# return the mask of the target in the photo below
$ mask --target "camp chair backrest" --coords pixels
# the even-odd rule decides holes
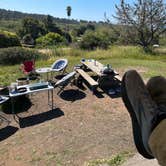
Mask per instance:
[[[60,59],[56,61],[55,61],[51,67],[53,71],[58,71],[56,72],[64,70],[67,66],[68,62],[68,60],[66,59]]]
[[[31,61],[24,61],[23,64],[23,68],[24,72],[30,72],[34,70],[35,66],[35,62],[33,60]]]
[[[56,82],[55,87],[62,86],[66,86],[75,75],[77,73],[75,72],[76,71],[72,72],[63,77],[62,79]]]

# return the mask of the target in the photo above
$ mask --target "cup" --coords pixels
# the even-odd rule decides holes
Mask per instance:
[[[17,91],[17,87],[18,83],[14,82],[10,84],[9,91],[12,92]]]
[[[44,79],[40,79],[40,83],[44,83],[45,82]]]
[[[94,64],[96,67],[96,60],[94,60]]]

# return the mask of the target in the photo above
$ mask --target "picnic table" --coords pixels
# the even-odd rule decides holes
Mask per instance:
[[[91,87],[92,91],[94,92],[97,88],[98,87],[102,88],[105,87],[105,88],[108,87],[110,88],[112,86],[114,87],[120,85],[121,81],[121,77],[119,76],[117,72],[108,66],[107,67],[99,62],[93,59],[81,59],[82,67],[78,66],[78,67],[76,66],[75,70],[81,77],[81,79],[78,78],[78,83],[82,84],[82,77],[84,81],[88,82]],[[93,72],[97,77],[97,80],[95,79],[89,75],[89,71]],[[107,73],[105,69],[109,69],[107,71]]]
[[[85,60],[81,60],[81,62],[85,67],[89,69],[93,72],[97,74],[99,78],[105,76],[109,76],[107,75],[102,72],[105,67],[104,65],[97,61],[93,59],[83,59]],[[114,71],[115,75],[113,77],[119,81],[121,82],[122,79],[114,69]]]

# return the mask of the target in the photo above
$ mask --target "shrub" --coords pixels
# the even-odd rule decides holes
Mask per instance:
[[[79,46],[80,44],[80,48],[86,49],[93,50],[97,48],[107,49],[110,44],[109,38],[108,35],[107,35],[104,33],[91,31],[87,31],[83,36],[81,40]]]
[[[160,37],[159,44],[163,46],[166,46],[166,33],[164,34]]]
[[[20,42],[16,34],[11,32],[5,31],[0,31],[0,48],[2,48],[14,46],[20,46]]]
[[[32,50],[19,47],[11,47],[9,48],[4,48],[0,49],[0,64],[5,65],[10,65],[22,63],[23,61],[28,60],[35,59],[46,58],[46,56],[36,51]]]
[[[72,42],[72,38],[70,34],[66,32],[64,32],[61,34],[69,44],[70,43]]]
[[[49,46],[58,45],[64,43],[65,41],[64,37],[63,37],[59,34],[51,32],[50,32],[44,36],[40,37],[36,39],[36,44],[40,46]]]

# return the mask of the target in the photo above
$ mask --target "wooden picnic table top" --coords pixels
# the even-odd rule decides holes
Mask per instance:
[[[104,67],[104,65],[97,61],[93,59],[91,60],[89,60],[81,61],[81,63],[94,72],[99,76],[102,76],[103,75],[102,72],[101,72]]]
[[[99,62],[93,59],[86,59],[84,60],[83,60],[80,62],[84,65],[99,76],[100,77],[104,75],[102,72],[102,70],[103,70],[105,66]],[[115,70],[114,71],[116,75],[117,74],[118,75],[113,76],[120,81],[122,80],[122,79]]]

